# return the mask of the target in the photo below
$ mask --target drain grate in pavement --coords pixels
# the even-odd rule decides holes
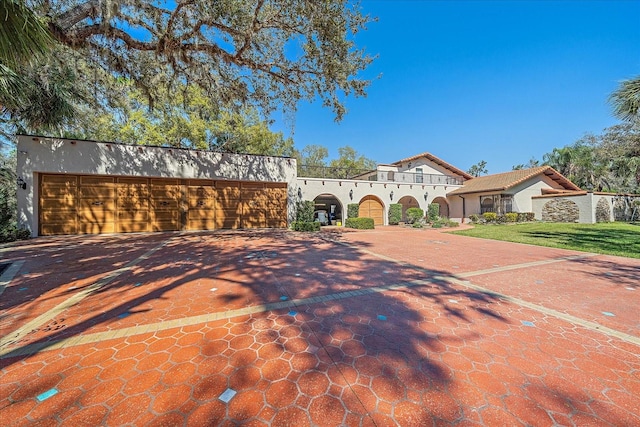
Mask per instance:
[[[522,323],[524,326],[533,327],[536,325],[533,322],[529,321],[522,321]]]
[[[37,396],[36,399],[41,402],[57,394],[58,393],[57,389],[53,388]]]
[[[228,388],[219,396],[219,400],[220,400],[225,403],[227,403],[236,395],[236,391],[230,388]]]

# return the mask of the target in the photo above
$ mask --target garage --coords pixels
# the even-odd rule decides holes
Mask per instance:
[[[40,178],[39,223],[39,235],[71,234],[88,234],[159,231],[231,229],[244,228],[285,228],[287,224],[287,185],[283,183],[272,183],[181,179],[41,174]]]
[[[366,196],[359,202],[359,211],[358,216],[372,218],[374,221],[374,225],[384,225],[384,209],[382,204],[379,199],[374,196]]]

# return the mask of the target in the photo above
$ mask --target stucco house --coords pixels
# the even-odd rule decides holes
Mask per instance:
[[[388,225],[389,205],[401,203],[403,216],[411,206],[426,210],[432,202],[440,205],[440,215],[461,222],[471,215],[486,212],[534,212],[537,219],[589,222],[612,219],[613,194],[587,193],[549,166],[475,177],[429,153],[423,153],[391,163],[378,165],[375,170],[347,178],[322,178],[298,176],[296,160],[291,158],[221,153],[207,151],[20,135],[17,144],[18,223],[34,235],[204,230],[246,228],[286,228],[295,218],[296,203],[301,200],[313,200],[317,211],[325,211],[333,223],[345,222],[348,204],[359,204],[359,216],[373,218],[376,225]]]

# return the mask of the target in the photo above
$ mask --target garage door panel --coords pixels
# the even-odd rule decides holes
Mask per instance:
[[[151,224],[151,231],[178,231],[180,226],[179,221],[157,221]]]
[[[145,232],[149,231],[149,225],[148,221],[140,222],[134,221],[120,220],[117,225],[117,232],[123,233],[130,232]]]
[[[55,210],[59,210],[74,211],[76,207],[76,201],[74,197],[66,196],[62,199],[55,199],[53,198],[41,199],[41,210],[44,211]]]
[[[107,186],[97,186],[95,187],[80,187],[79,194],[79,198],[103,198],[114,199],[116,192],[115,188]]]
[[[240,199],[240,183],[228,183],[224,182],[222,183],[216,183],[216,190],[215,197],[216,201],[222,203],[236,201]]]
[[[261,228],[266,227],[266,213],[264,210],[254,209],[252,211],[243,215],[241,223],[241,228]]]
[[[111,233],[115,233],[115,223],[105,223],[101,224],[90,222],[85,223],[78,223],[78,234],[94,234]]]
[[[41,235],[56,235],[73,234],[77,234],[77,227],[75,221],[71,222],[59,223],[46,223],[41,225],[40,232]]]
[[[41,187],[40,196],[43,198],[52,198],[71,197],[75,198],[77,193],[75,185],[73,186],[67,186],[50,185]]]
[[[91,176],[80,176],[80,186],[88,186],[92,187],[99,186],[111,186],[115,181],[115,177]]]
[[[148,211],[144,210],[118,210],[118,220],[124,222],[130,221],[139,222],[148,222],[150,217]]]
[[[80,199],[78,206],[80,210],[88,209],[89,210],[106,210],[115,212],[116,204],[114,199],[102,199],[86,198],[84,199]]]
[[[41,221],[48,223],[66,223],[70,221],[70,217],[74,222],[76,213],[75,209],[71,210],[50,210],[41,212]]]
[[[151,202],[151,206],[154,210],[158,211],[177,210],[179,207],[179,200],[152,200]]]
[[[187,229],[190,230],[212,230],[216,229],[216,225],[215,220],[212,216],[208,218],[194,219],[189,219]]]

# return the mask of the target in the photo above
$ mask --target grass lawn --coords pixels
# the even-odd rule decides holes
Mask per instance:
[[[640,258],[640,223],[633,224],[621,223],[577,224],[557,223],[525,223],[509,225],[475,225],[473,229],[452,232],[457,234],[475,237],[567,249],[637,258]]]

